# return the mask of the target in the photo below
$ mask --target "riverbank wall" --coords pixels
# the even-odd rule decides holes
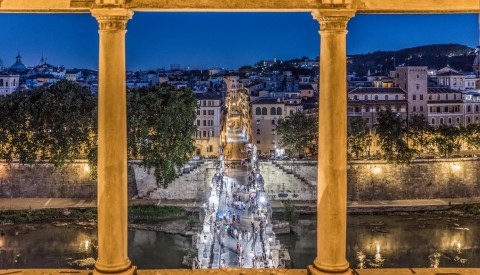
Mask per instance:
[[[480,158],[460,158],[455,159],[415,160],[409,165],[393,165],[380,161],[352,161],[347,166],[348,189],[347,194],[349,201],[381,201],[479,197],[480,193]],[[78,161],[64,169],[55,169],[51,164],[23,165],[16,163],[0,163],[0,198],[71,198],[96,199],[96,180],[91,178],[89,168],[86,161]],[[171,200],[203,200],[209,188],[211,179],[215,173],[214,161],[198,163],[191,162],[180,170],[177,179],[166,189],[157,186],[153,174],[146,171],[136,161],[129,162],[128,179],[129,198]],[[317,162],[287,161],[278,162],[260,162],[259,168],[264,180],[266,192],[271,200],[316,201],[317,179]]]
[[[352,161],[347,166],[347,200],[352,201],[380,201],[403,200],[480,197],[480,158],[460,158],[451,159],[414,160],[408,165],[394,165],[381,161]],[[260,162],[259,167],[265,182],[267,193],[272,200],[292,200],[302,201],[316,199],[317,181],[317,163],[310,161],[279,161],[275,162]]]
[[[32,165],[25,165],[15,162],[8,164],[0,161],[0,198],[68,198],[95,199],[97,192],[96,179],[93,178],[87,161],[79,160],[59,170],[50,164],[44,163]],[[177,171],[177,178],[166,188],[157,186],[155,178],[152,171],[147,171],[141,166],[139,161],[130,161],[128,168],[128,198],[196,200],[204,198],[215,169],[212,161],[200,162],[190,162]]]

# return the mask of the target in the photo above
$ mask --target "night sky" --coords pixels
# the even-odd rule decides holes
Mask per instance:
[[[182,67],[201,68],[224,67],[228,69],[235,69],[242,65],[251,65],[262,59],[288,59],[306,56],[312,58],[319,55],[318,23],[314,21],[309,13],[143,13],[137,12],[128,24],[127,41],[127,68],[131,70],[141,69],[170,68],[170,64],[178,64]],[[48,58],[47,62],[56,65],[64,65],[68,68],[86,68],[97,69],[98,45],[97,22],[88,14],[35,15],[17,14],[0,14],[1,33],[0,58],[6,67],[15,63],[15,56],[20,52],[26,65],[31,66],[39,64],[42,53]],[[429,44],[442,43],[457,43],[475,47],[478,43],[478,22],[476,14],[462,14],[460,15],[358,15],[349,22],[347,41],[349,54],[370,52],[378,50],[392,50]]]

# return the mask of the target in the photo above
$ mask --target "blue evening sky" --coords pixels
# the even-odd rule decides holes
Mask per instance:
[[[319,46],[318,24],[308,13],[143,13],[137,12],[128,24],[127,41],[127,69],[151,69],[164,67],[168,69],[171,64],[178,64],[182,67],[201,68],[224,67],[230,69],[235,69],[242,65],[250,65],[261,59],[288,59],[305,56],[312,58],[318,56]],[[96,21],[88,14],[35,15],[17,14],[0,14],[0,25],[2,29],[0,48],[0,57],[6,67],[14,63],[17,52],[21,53],[24,63],[30,66],[38,64],[42,54],[54,65],[64,65],[69,68],[79,67],[96,69],[98,62],[98,38]],[[370,52],[378,50],[392,50],[428,44],[443,43],[457,43],[475,47],[478,43],[478,22],[476,14],[462,14],[460,15],[358,15],[349,22],[347,42],[349,54]]]

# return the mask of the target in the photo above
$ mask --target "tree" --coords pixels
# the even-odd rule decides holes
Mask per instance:
[[[371,145],[372,139],[368,129],[366,120],[359,118],[354,118],[349,121],[348,125],[347,136],[347,141],[348,155],[354,154],[356,158],[359,158],[360,154],[366,151],[369,145]]]
[[[303,155],[307,151],[312,154],[316,154],[316,142],[318,138],[318,122],[315,117],[307,116],[304,113],[298,112],[284,119],[279,120],[276,130],[281,137],[281,145],[291,151],[293,155]]]
[[[381,148],[383,152],[384,159],[393,164],[404,163],[409,163],[413,157],[414,151],[408,145],[406,140],[408,131],[404,118],[403,120],[400,116],[394,113],[389,109],[385,110],[381,110],[378,115],[378,125],[376,125],[376,132],[379,139]]]
[[[445,157],[449,158],[453,151],[457,151],[461,149],[461,132],[460,128],[454,126],[448,125],[441,125],[436,128],[434,132],[433,141],[437,149],[440,153],[445,155]]]
[[[480,149],[480,125],[475,123],[476,124],[471,123],[473,124],[469,124],[461,129],[461,133],[463,141],[465,141],[468,150]]]
[[[2,97],[0,101],[2,106],[2,114],[0,132],[0,139],[1,145],[0,156],[8,162],[17,159],[24,164],[32,164],[40,160],[47,160],[56,167],[62,167],[84,156],[90,149],[90,143],[92,139],[96,139],[96,134],[92,131],[96,122],[96,99],[87,88],[66,80],[62,80],[50,87],[18,92]]]
[[[432,127],[431,127],[423,114],[413,114],[410,118],[409,122],[408,137],[416,151],[419,155],[422,153],[430,153],[434,150],[433,146],[432,133]]]
[[[159,86],[155,87],[147,87],[129,91],[127,95],[128,137],[128,152],[131,157],[141,158],[142,164],[147,170],[153,168],[157,183],[165,187],[175,179],[176,173],[175,169],[184,165],[195,151],[193,136],[196,130],[194,123],[196,116],[195,110],[197,101],[192,91],[187,89],[176,90],[171,86]]]

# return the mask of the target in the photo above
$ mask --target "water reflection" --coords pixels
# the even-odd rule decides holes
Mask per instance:
[[[349,216],[347,235],[347,258],[353,267],[360,268],[421,267],[480,267],[480,224],[477,218],[461,218],[433,215],[418,215],[414,216]],[[0,232],[6,232],[0,238],[0,268],[92,268],[97,257],[98,242],[95,229],[84,228],[56,227],[49,225],[0,226]],[[129,234],[129,257],[141,269],[166,268],[179,268],[187,249],[191,248],[191,238],[149,231],[131,230]],[[312,263],[316,255],[316,222],[315,217],[300,219],[296,234],[277,236],[281,243],[288,245],[294,267],[303,268]],[[25,228],[28,232],[24,234]]]
[[[49,225],[36,225],[33,231],[23,232],[24,226],[1,226],[0,231],[7,232],[4,236],[0,236],[0,269],[7,268],[92,268],[98,255],[98,246],[96,230],[92,229],[64,227],[57,227]],[[129,232],[129,254],[132,261],[140,268],[179,268],[187,249],[191,247],[191,238],[150,231],[135,230]]]
[[[414,216],[348,216],[347,245],[347,259],[353,267],[360,268],[423,267],[480,267],[480,225],[477,218],[450,217],[432,214],[428,215],[419,214]],[[295,267],[303,268],[312,263],[315,257],[316,221],[314,217],[310,219],[302,219],[297,229],[300,240],[295,242],[295,250],[291,251],[292,260]],[[285,236],[279,236],[280,242],[288,244],[292,238]]]

